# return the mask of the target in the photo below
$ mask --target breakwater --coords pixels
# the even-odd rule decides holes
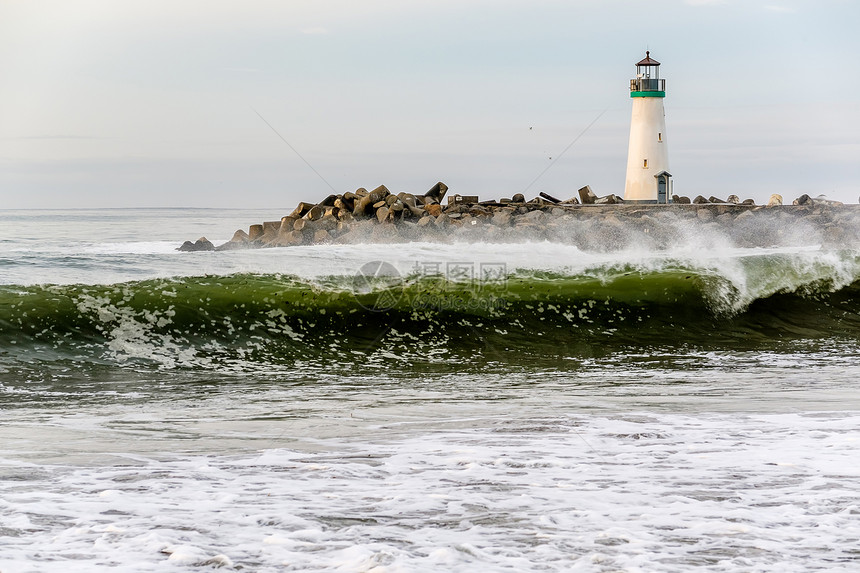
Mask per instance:
[[[331,195],[317,203],[302,202],[289,214],[278,220],[252,224],[247,230],[237,230],[231,240],[216,246],[203,237],[194,242],[188,240],[178,249],[186,251],[217,251],[333,243],[390,243],[420,241],[481,241],[508,242],[549,240],[574,245],[583,250],[603,252],[640,247],[661,249],[684,244],[702,244],[702,238],[739,247],[765,247],[815,243],[837,248],[860,245],[860,206],[803,195],[785,206],[781,196],[773,195],[766,205],[757,205],[750,199],[741,201],[737,196],[703,198],[673,197],[673,203],[668,205],[629,203],[614,195],[597,197],[588,186],[579,189],[576,197],[560,200],[545,194],[527,201],[521,193],[495,201],[479,201],[477,196],[450,195],[446,184],[439,182],[422,195],[390,192],[383,184],[369,192],[363,188],[339,195]]]

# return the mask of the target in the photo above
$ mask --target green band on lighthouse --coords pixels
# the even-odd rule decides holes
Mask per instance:
[[[665,91],[631,91],[631,97],[661,97],[661,98],[665,97]]]

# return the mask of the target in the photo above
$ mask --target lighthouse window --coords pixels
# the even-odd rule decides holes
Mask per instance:
[[[662,133],[659,133],[658,131],[658,141],[661,142],[662,142]]]
[[[644,159],[643,164],[643,168],[647,168],[648,166],[648,160],[646,159]]]

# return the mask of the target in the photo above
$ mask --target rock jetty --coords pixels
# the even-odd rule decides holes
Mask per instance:
[[[697,196],[693,199],[675,195],[671,205],[628,204],[616,195],[597,196],[588,185],[579,189],[576,196],[561,200],[545,193],[527,201],[522,193],[495,201],[479,201],[477,196],[449,194],[447,185],[439,181],[424,194],[394,193],[384,186],[329,196],[317,203],[300,202],[292,212],[279,220],[253,224],[246,230],[238,229],[230,240],[216,247],[203,236],[195,242],[186,241],[178,251],[222,251],[335,243],[343,244],[384,242],[476,240],[507,242],[527,240],[548,240],[572,244],[583,250],[606,251],[635,247],[665,248],[676,244],[698,242],[703,238],[742,247],[765,247],[816,242],[836,247],[860,245],[860,205],[847,205],[821,197],[801,196],[785,206],[781,195],[773,194],[766,205],[756,205],[753,200],[731,195],[726,198]]]

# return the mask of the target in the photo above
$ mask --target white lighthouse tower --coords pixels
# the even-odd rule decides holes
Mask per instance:
[[[630,94],[633,102],[624,200],[628,202],[653,203],[670,203],[672,195],[672,184],[668,161],[668,153],[663,102],[665,95],[665,80],[659,78],[659,69],[660,63],[650,57],[650,52],[646,51],[646,58],[636,63],[636,77],[630,81]]]

